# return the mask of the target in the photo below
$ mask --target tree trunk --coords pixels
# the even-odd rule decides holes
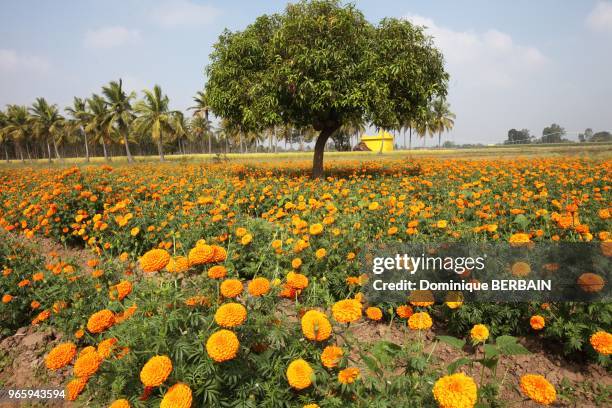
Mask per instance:
[[[15,146],[18,154],[23,164],[25,161],[23,154],[22,147],[20,142],[16,141]]]
[[[102,142],[103,150],[104,157],[107,162],[110,162],[111,160],[108,154],[106,143],[106,142],[103,138]]]
[[[409,130],[409,145],[408,149],[411,150],[412,133],[412,128],[410,125]]]
[[[28,161],[31,162],[32,162],[32,158],[30,150],[27,141],[25,145],[26,146],[26,150],[28,158]]]
[[[326,143],[333,133],[337,131],[340,125],[335,125],[330,127],[322,129],[316,141],[313,159],[312,178],[322,178],[324,174],[323,164],[324,152]]]
[[[4,148],[6,160],[7,163],[10,163],[9,155],[8,152],[7,145],[8,144],[4,143]]]
[[[163,145],[161,133],[160,131],[160,136],[157,142],[158,151],[160,159],[161,162],[165,161],[165,159],[163,149]],[[179,142],[180,144],[180,141]]]
[[[57,143],[54,137],[53,138],[53,144],[56,157],[58,160],[63,161],[62,157],[60,156],[58,148]]]
[[[90,155],[88,145],[88,141],[87,134],[84,130],[83,132],[85,145],[86,161],[88,164],[90,161]]]
[[[405,149],[407,147],[406,142],[406,130],[407,129],[403,128],[403,138],[404,144],[403,142],[404,148]]]
[[[438,147],[440,150],[441,146],[441,132],[440,130],[438,137],[439,135],[438,142]]]
[[[133,163],[133,161],[134,161],[130,151],[127,135],[124,132],[123,139],[124,143],[127,157],[128,163]]]
[[[52,163],[52,158],[50,144],[48,140],[47,141],[48,158],[49,163]]]

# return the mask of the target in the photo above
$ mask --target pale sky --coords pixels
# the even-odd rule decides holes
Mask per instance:
[[[448,100],[457,116],[455,129],[444,138],[460,143],[495,143],[504,140],[509,128],[526,128],[539,137],[543,128],[553,122],[561,124],[575,138],[577,132],[589,127],[595,130],[612,130],[612,0],[437,0],[363,0],[355,2],[373,24],[385,17],[402,17],[425,26],[443,52],[451,79]],[[128,88],[139,91],[159,83],[169,96],[173,109],[184,109],[191,105],[193,94],[204,86],[204,71],[212,45],[225,27],[239,31],[261,14],[282,11],[287,1],[191,0],[83,0],[79,1],[3,0],[0,4],[0,108],[9,103],[30,104],[40,95],[63,107],[71,102],[73,96],[87,97],[111,80],[123,78]]]

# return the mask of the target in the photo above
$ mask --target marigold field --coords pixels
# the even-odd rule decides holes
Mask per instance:
[[[610,354],[612,350],[612,307],[610,303],[493,304],[409,302],[404,305],[372,304],[359,291],[364,282],[359,256],[366,243],[408,241],[589,241],[598,242],[605,256],[612,256],[610,160],[569,157],[466,160],[429,158],[360,162],[347,160],[330,163],[324,181],[307,178],[309,163],[299,161],[246,163],[174,163],[107,166],[8,168],[0,169],[0,254],[1,338],[12,336],[21,327],[57,332],[58,340],[44,344],[42,363],[46,378],[59,378],[74,406],[111,407],[445,407],[562,405],[569,406],[604,406],[610,402]],[[529,352],[552,352],[560,365],[587,367],[583,377],[598,378],[586,391],[583,383],[551,376],[551,371],[527,365]],[[80,255],[68,258],[63,250],[45,250],[47,243]]]

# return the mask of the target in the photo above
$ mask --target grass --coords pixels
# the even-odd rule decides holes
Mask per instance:
[[[453,149],[436,149],[398,150],[381,154],[377,152],[325,152],[326,160],[356,160],[373,161],[393,159],[434,158],[480,159],[485,158],[494,159],[498,158],[537,157],[580,156],[605,159],[612,157],[612,143],[590,144],[576,144],[531,145],[513,146],[496,146],[477,148]],[[166,161],[199,161],[208,162],[220,159],[225,159],[235,162],[255,162],[275,160],[284,161],[297,161],[312,160],[313,151],[306,152],[250,153],[230,153],[226,155],[208,154],[166,155]],[[22,163],[14,160],[7,164],[5,160],[1,162],[0,167],[17,166],[36,166],[47,167],[50,163],[45,159],[40,159],[30,162]],[[53,165],[86,165],[84,158],[67,158],[62,161],[54,160]],[[158,156],[133,156],[137,162],[154,162],[158,160]],[[112,164],[121,164],[127,162],[127,158],[123,156],[113,157]],[[90,164],[102,164],[106,162],[103,157],[92,157]]]

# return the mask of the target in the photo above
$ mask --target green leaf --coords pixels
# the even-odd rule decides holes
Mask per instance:
[[[451,346],[458,349],[462,349],[465,345],[465,340],[456,338],[457,337],[449,336],[437,336],[438,340]]]
[[[471,365],[473,364],[472,360],[466,357],[461,357],[450,363],[447,367],[447,371],[449,375],[452,374],[460,367],[467,364]]]
[[[484,347],[485,358],[489,358],[494,357],[499,355],[499,351],[498,351],[497,347],[494,346],[490,344],[486,344],[482,347]]]
[[[520,214],[518,215],[517,215],[514,221],[514,223],[519,225],[521,228],[525,230],[529,224],[529,221],[525,215],[521,214]]]
[[[383,373],[382,369],[378,366],[377,362],[372,358],[366,355],[361,354],[361,356],[363,360],[366,364],[369,369],[379,375],[382,375]]]

